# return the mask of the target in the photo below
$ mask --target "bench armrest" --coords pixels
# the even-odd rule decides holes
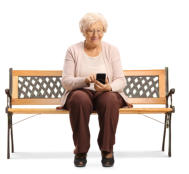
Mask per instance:
[[[9,89],[5,89],[5,93],[8,95],[6,96],[11,98],[10,91]]]
[[[175,89],[174,88],[170,89],[171,90],[167,93],[166,97],[167,103],[167,108],[168,106],[168,101],[170,97],[170,102],[171,100],[170,106],[173,110],[174,113],[175,111],[175,106],[172,105],[172,96],[175,92]]]
[[[168,93],[166,97],[168,98],[169,96],[173,96],[171,95],[175,93],[175,89],[173,88],[171,89],[170,90]]]
[[[9,89],[5,89],[5,92],[7,96],[7,102],[6,113],[8,113],[8,108],[11,108],[12,107],[11,104],[12,106],[11,101],[11,97],[12,99],[10,92],[10,90]]]

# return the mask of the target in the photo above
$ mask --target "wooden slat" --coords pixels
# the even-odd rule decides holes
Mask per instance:
[[[62,72],[64,71],[59,70],[55,71],[57,70],[50,70],[52,71],[46,70],[13,70],[13,76],[62,76]],[[150,75],[148,76],[153,75],[158,75],[164,72],[166,70],[124,70],[124,74],[127,76],[135,76],[146,75],[144,76]]]
[[[157,70],[124,70],[124,75],[127,76],[152,76],[159,75],[163,73],[164,73],[165,70],[161,69]]]
[[[13,113],[16,114],[69,114],[69,111],[67,110],[57,110],[54,108],[9,108],[8,111]],[[119,113],[122,114],[157,114],[171,112],[172,110],[172,108],[120,108]],[[97,113],[94,110],[93,114]]]
[[[18,76],[13,76],[12,81],[13,88],[12,91],[12,98],[18,98]]]
[[[163,97],[161,98],[128,98],[128,102],[134,104],[165,104],[166,102],[165,96],[163,99]]]
[[[165,97],[166,95],[166,84],[165,71],[163,72],[159,75],[159,96],[161,97]]]
[[[69,114],[69,111],[67,110],[57,110],[54,108],[9,108],[8,110],[9,112],[13,112],[15,114]]]
[[[53,99],[12,99],[12,104],[15,105],[61,105],[60,98],[57,98]]]
[[[157,114],[171,112],[172,110],[172,108],[121,108],[119,111],[120,114]]]
[[[12,99],[12,104],[15,105],[61,105],[60,98],[56,99]],[[136,104],[165,104],[166,100],[165,98],[130,98],[128,99],[129,103]]]
[[[62,71],[58,70],[57,71],[55,70],[50,71],[46,70],[13,70],[12,74],[14,75],[12,76],[62,76]]]

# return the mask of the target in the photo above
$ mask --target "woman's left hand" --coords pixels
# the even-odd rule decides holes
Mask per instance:
[[[105,80],[105,84],[103,84],[97,80],[95,80],[94,87],[96,91],[111,91],[112,89],[109,83],[107,77]]]

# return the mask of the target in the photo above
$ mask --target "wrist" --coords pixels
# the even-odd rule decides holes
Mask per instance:
[[[110,85],[108,83],[107,85],[107,89],[108,91],[112,91],[112,89]]]
[[[89,88],[90,84],[89,81],[88,83],[87,81],[86,84]]]
[[[90,84],[87,80],[88,79],[85,79],[85,83],[89,88]]]

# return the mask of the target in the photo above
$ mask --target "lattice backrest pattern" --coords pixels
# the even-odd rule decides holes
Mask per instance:
[[[18,79],[18,98],[61,98],[61,97],[63,94],[64,90],[61,83],[61,77],[55,76],[45,76],[47,77],[39,76],[38,77],[32,76],[19,76]]]
[[[127,85],[124,89],[125,94],[130,98],[159,98],[159,76],[126,76],[126,79]]]
[[[51,76],[47,77],[37,76],[39,77],[29,76],[19,76],[18,79],[18,98],[59,98],[63,95],[64,89],[61,84],[61,77],[53,77]],[[159,77],[157,76],[126,76],[127,85],[124,90],[125,94],[130,98],[158,98],[159,96]]]
[[[43,104],[61,104],[60,99],[65,91],[62,86],[61,81],[62,75],[62,71],[29,71],[14,70],[12,73],[12,92],[13,104]],[[149,103],[156,104],[164,104],[166,100],[165,99],[165,70],[124,70],[125,77],[127,82],[127,85],[124,90],[125,94],[129,97],[129,102],[136,104],[145,104]]]

